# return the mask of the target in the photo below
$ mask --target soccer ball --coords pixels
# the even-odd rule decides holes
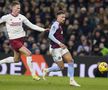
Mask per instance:
[[[103,72],[108,71],[108,64],[105,62],[101,62],[98,64],[98,68],[100,72]]]

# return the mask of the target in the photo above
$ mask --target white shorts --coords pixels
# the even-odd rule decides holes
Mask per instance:
[[[62,61],[62,56],[70,51],[66,48],[64,49],[60,48],[52,49],[51,47],[50,51],[51,49],[50,53],[51,52],[53,59],[55,62],[60,61]]]

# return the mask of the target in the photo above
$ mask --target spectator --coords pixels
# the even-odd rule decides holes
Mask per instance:
[[[87,39],[83,34],[80,38],[80,42],[81,42],[79,45],[77,50],[78,54],[78,55],[82,56],[87,55],[89,55],[90,49]]]
[[[68,46],[71,53],[72,54],[76,55],[80,55],[79,52],[84,44],[87,48],[86,54],[84,53],[82,54],[86,55],[90,55],[90,54],[95,55],[100,55],[101,48],[100,47],[103,42],[105,48],[108,48],[108,43],[107,45],[108,39],[108,9],[107,4],[108,4],[107,0],[65,0],[42,0],[19,0],[21,3],[22,8],[23,6],[21,13],[25,15],[29,20],[35,24],[36,24],[43,27],[50,27],[50,26],[54,20],[56,12],[60,9],[62,9],[66,11],[66,18],[67,18],[65,23],[63,26],[65,30],[64,31],[64,35],[66,39],[67,40],[65,40]],[[49,41],[45,32],[43,36],[41,36],[39,32],[35,32],[30,30],[29,28],[25,28],[27,35],[25,45],[31,50],[33,50],[33,53],[42,54],[48,54]],[[0,0],[0,17],[5,14],[5,13],[10,12],[7,6],[11,0]],[[1,33],[0,31],[0,51],[2,46],[6,48],[9,47],[2,43],[6,40],[7,34]],[[83,36],[85,37],[84,41],[80,41],[79,39],[82,35]],[[6,49],[5,49],[5,50],[9,51]],[[89,45],[88,43],[89,41]],[[91,45],[92,43],[92,47]]]

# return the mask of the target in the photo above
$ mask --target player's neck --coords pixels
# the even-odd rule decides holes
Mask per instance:
[[[16,17],[20,14],[11,13],[12,16]]]
[[[55,20],[60,24],[58,25],[62,25],[64,24],[59,21],[59,20]]]
[[[57,20],[56,21],[60,24],[60,22],[61,21]]]

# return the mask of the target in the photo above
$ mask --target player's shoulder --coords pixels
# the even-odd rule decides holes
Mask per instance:
[[[19,14],[18,17],[22,18],[26,18],[23,14]]]
[[[19,17],[26,17],[22,14],[19,14]]]
[[[19,14],[19,16],[18,17],[23,19],[23,20],[27,19],[23,14]]]
[[[52,26],[55,27],[59,27],[59,22],[55,21],[56,22],[53,22]]]
[[[2,18],[5,18],[10,17],[10,14],[5,14],[7,15],[3,15]]]
[[[52,25],[59,25],[59,22],[55,21],[54,21]]]

